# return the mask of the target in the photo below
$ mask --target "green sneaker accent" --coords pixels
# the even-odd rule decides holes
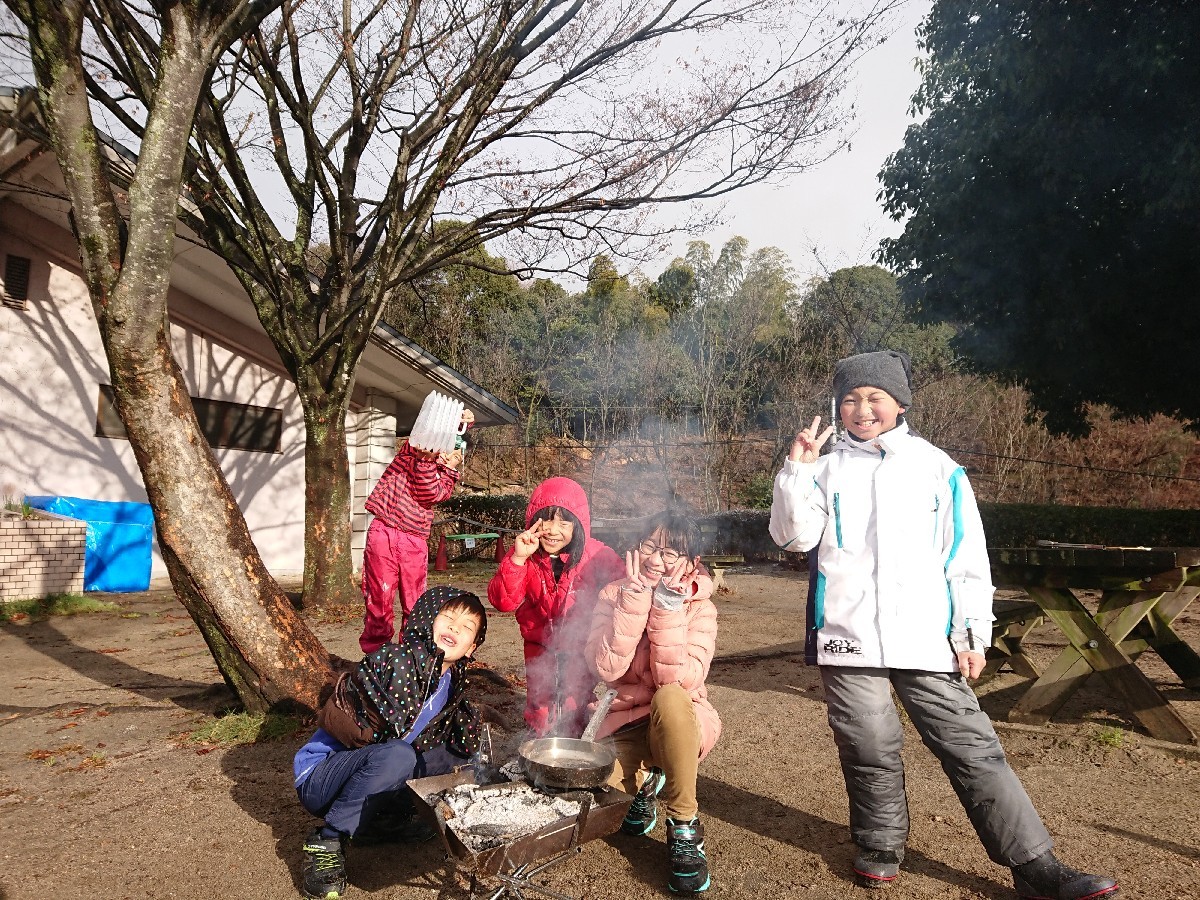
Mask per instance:
[[[338,900],[346,890],[345,861],[340,839],[323,837],[318,828],[308,838],[302,847],[305,858],[303,878],[303,895],[310,900]]]

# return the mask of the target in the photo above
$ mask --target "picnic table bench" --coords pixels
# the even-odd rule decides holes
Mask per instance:
[[[434,567],[435,571],[448,571],[447,541],[460,542],[464,551],[460,556],[476,555],[480,541],[494,541],[494,556],[498,563],[506,551],[504,536],[519,533],[516,529],[493,526],[462,516],[453,516],[435,521],[434,525],[439,526],[448,524],[459,527],[465,525],[483,529],[479,531],[442,534],[439,538]]]
[[[1155,737],[1182,743],[1199,743],[1197,736],[1136,664],[1139,655],[1153,648],[1188,689],[1200,689],[1200,656],[1171,627],[1200,591],[1200,548],[1127,548],[1045,542],[1046,547],[989,549],[995,587],[1025,590],[1031,602],[1006,605],[999,600],[993,633],[995,645],[984,671],[994,671],[1008,661],[1021,674],[1035,680],[1008,715],[1011,721],[1039,724],[1047,722],[1093,673],[1099,673],[1125,701],[1134,717]],[[1043,617],[1053,622],[1064,634],[1069,644],[1043,673],[1038,671],[1023,653],[1020,640]],[[1101,599],[1094,615],[1075,594],[1081,590],[1100,590]]]

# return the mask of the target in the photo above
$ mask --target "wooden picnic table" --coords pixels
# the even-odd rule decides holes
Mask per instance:
[[[1039,724],[1046,723],[1094,672],[1101,674],[1126,702],[1130,711],[1152,736],[1171,741],[1196,744],[1200,742],[1169,702],[1135,664],[1146,649],[1153,649],[1188,688],[1200,690],[1200,655],[1174,632],[1173,623],[1200,591],[1200,548],[1127,548],[1047,543],[1035,548],[999,548],[989,550],[993,581],[997,588],[1023,590],[1035,606],[999,603],[996,650],[988,668],[1009,660],[1020,674],[1037,678],[1008,715],[1011,721]],[[1040,616],[1050,620],[1063,632],[1069,644],[1040,675],[1021,651],[1020,641]],[[1075,593],[1082,590],[1099,590],[1102,595],[1096,613],[1090,612]]]

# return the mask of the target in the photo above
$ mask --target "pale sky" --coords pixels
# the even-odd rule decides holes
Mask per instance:
[[[908,115],[909,101],[919,82],[914,62],[918,55],[914,29],[932,5],[932,0],[910,0],[895,13],[893,35],[881,46],[870,49],[859,63],[845,98],[857,105],[851,149],[782,184],[763,185],[738,191],[725,203],[721,225],[701,235],[680,235],[661,258],[640,264],[640,270],[653,280],[674,257],[684,255],[689,240],[706,239],[716,252],[732,236],[746,237],[752,251],[767,246],[779,247],[791,258],[800,282],[844,266],[869,263],[880,239],[899,234],[902,226],[887,219],[875,197],[879,188],[876,176],[888,155],[900,148],[906,127],[912,122]],[[562,278],[572,290],[580,286],[571,277]],[[670,211],[664,210],[659,219],[669,221]],[[813,253],[814,247],[819,251],[820,263]]]
[[[734,195],[725,206],[724,225],[703,236],[716,252],[723,243],[737,234],[748,240],[751,250],[774,245],[789,254],[801,281],[823,273],[811,248],[819,248],[822,262],[830,271],[850,265],[869,264],[880,239],[898,235],[903,228],[886,217],[876,198],[879,186],[876,176],[887,157],[901,146],[906,127],[914,121],[908,116],[909,100],[920,82],[914,64],[918,54],[914,29],[931,7],[931,0],[912,0],[897,16],[895,33],[884,45],[870,50],[861,62],[848,94],[856,99],[856,131],[850,149],[784,184],[748,188]],[[646,275],[655,279],[673,256],[682,256],[691,237],[682,235],[663,261],[641,266]]]

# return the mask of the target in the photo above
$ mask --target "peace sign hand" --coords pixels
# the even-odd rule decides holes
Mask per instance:
[[[525,531],[518,534],[514,540],[513,562],[518,565],[524,565],[525,561],[537,550],[540,544],[540,538],[542,531],[542,520],[539,518]]]
[[[821,420],[819,416],[815,416],[810,426],[796,434],[789,453],[789,460],[806,463],[816,462],[822,449],[834,432],[834,426],[828,426],[818,435],[818,430]]]
[[[638,549],[626,552],[626,573],[627,583],[624,589],[633,592],[640,592],[645,590],[649,587],[641,578],[641,554]]]
[[[685,557],[681,556],[668,570],[660,583],[665,589],[675,593],[686,593],[685,580],[699,563],[698,555],[694,560],[689,560]]]

